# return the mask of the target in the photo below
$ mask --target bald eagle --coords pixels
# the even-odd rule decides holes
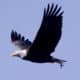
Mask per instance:
[[[48,4],[47,8],[48,9],[44,8],[44,12],[42,22],[39,30],[38,31],[36,36],[33,42],[32,43],[29,39],[25,39],[24,36],[23,36],[19,33],[15,32],[17,31],[12,30],[11,33],[11,42],[15,44],[16,46],[20,48],[20,50],[14,52],[10,55],[20,57],[21,59],[26,60],[33,62],[40,63],[59,63],[60,65],[60,67],[62,67],[64,62],[66,62],[65,60],[56,58],[52,56],[51,55],[52,52],[54,52],[57,45],[61,37],[62,29],[62,25],[63,11],[61,13],[61,7],[58,7],[57,3],[54,7],[54,3],[51,4],[53,5]]]

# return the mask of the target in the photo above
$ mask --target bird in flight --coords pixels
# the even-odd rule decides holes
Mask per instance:
[[[61,7],[58,7],[57,3],[55,6],[54,3],[51,4],[53,5],[48,4],[47,8],[44,8],[44,10],[42,22],[33,42],[32,43],[29,39],[25,39],[24,36],[23,36],[19,33],[15,32],[17,31],[12,30],[11,35],[11,42],[16,45],[19,49],[20,47],[20,50],[16,51],[11,54],[12,56],[16,56],[24,60],[27,60],[32,62],[41,63],[56,63],[60,64],[60,67],[62,67],[64,62],[66,62],[66,60],[55,58],[54,56],[50,56],[52,55],[50,54],[54,52],[57,45],[60,40],[62,32],[62,25],[63,11],[61,11]]]

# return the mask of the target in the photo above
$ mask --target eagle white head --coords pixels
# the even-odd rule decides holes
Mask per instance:
[[[25,50],[20,50],[14,51],[11,55],[11,56],[16,57],[25,58],[23,57],[27,56],[27,51],[28,53],[27,49],[23,49]]]

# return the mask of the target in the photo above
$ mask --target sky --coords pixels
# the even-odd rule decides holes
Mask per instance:
[[[79,44],[80,38],[80,4],[80,0],[0,0],[0,80],[80,80],[80,59],[80,42]],[[47,5],[48,3],[53,4],[51,3],[59,4],[59,6],[62,6],[62,10],[64,10],[63,21],[62,37],[59,44],[58,45],[55,52],[51,55],[53,55],[58,58],[67,60],[67,62],[65,63],[63,68],[61,69],[59,65],[55,63],[56,64],[45,63],[47,64],[41,64],[33,63],[28,61],[24,61],[18,58],[11,57],[10,54],[17,49],[15,47],[11,42],[10,37],[11,30],[15,30],[23,35],[27,38],[28,38],[32,41],[33,41],[38,30],[40,26],[43,14],[43,11],[46,6],[47,8]]]

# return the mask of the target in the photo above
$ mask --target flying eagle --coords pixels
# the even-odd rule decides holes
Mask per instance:
[[[12,30],[11,35],[11,42],[15,44],[16,46],[20,48],[20,50],[14,52],[10,55],[20,57],[21,59],[26,60],[33,62],[40,63],[49,63],[47,62],[52,63],[59,63],[60,65],[60,67],[62,67],[64,62],[66,62],[65,60],[59,59],[52,56],[51,55],[52,52],[54,52],[57,45],[61,37],[62,29],[62,25],[63,11],[61,13],[61,7],[58,7],[57,3],[54,7],[54,3],[52,3],[51,7],[49,3],[47,8],[48,9],[44,8],[44,12],[42,22],[39,30],[38,31],[36,36],[33,42],[32,43],[29,39],[25,39],[23,35],[22,37],[21,34],[16,32],[17,31]]]

